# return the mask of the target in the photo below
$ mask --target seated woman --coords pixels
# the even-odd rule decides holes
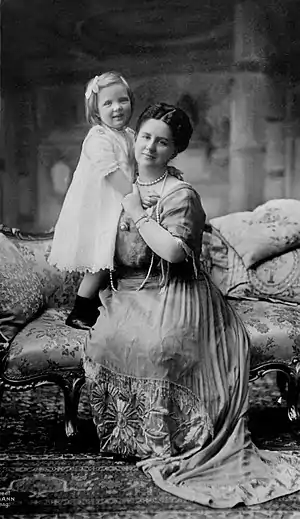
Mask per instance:
[[[238,504],[257,504],[300,489],[300,460],[294,455],[258,450],[251,441],[246,422],[249,364],[249,339],[242,322],[199,264],[199,259],[205,216],[198,193],[167,162],[187,148],[192,132],[190,121],[182,110],[162,103],[147,108],[138,119],[135,152],[139,175],[133,191],[123,199],[123,210],[119,224],[116,246],[115,269],[111,274],[111,285],[100,295],[104,306],[94,328],[90,332],[85,348],[84,363],[92,410],[102,452],[138,458],[138,465],[160,487],[180,497],[216,508],[232,507]],[[143,210],[143,199],[159,199],[151,209]]]

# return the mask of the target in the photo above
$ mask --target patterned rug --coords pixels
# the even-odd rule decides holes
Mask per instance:
[[[54,385],[23,393],[5,392],[1,406],[0,425],[0,517],[65,518],[74,518],[175,519],[296,519],[300,519],[300,492],[258,506],[237,508],[232,510],[212,510],[178,498],[159,489],[132,463],[102,458],[98,453],[98,444],[85,391],[83,391],[79,411],[79,434],[76,443],[69,442],[64,434],[62,393]],[[249,425],[253,439],[260,448],[288,450],[300,456],[300,439],[293,433],[287,418],[285,406],[277,403],[279,395],[274,379],[270,376],[251,384],[250,393]]]

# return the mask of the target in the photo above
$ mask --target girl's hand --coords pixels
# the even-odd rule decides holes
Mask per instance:
[[[136,183],[134,183],[132,187],[132,192],[125,196],[122,201],[122,205],[124,209],[134,221],[135,220],[143,213],[143,208],[141,200],[140,193],[138,187]]]

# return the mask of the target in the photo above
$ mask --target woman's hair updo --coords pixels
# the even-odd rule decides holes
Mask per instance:
[[[138,119],[136,126],[136,133],[138,133],[142,126],[147,120],[152,119],[161,120],[167,124],[171,129],[174,143],[177,153],[183,152],[188,147],[191,136],[192,136],[193,130],[189,117],[183,110],[175,106],[164,103],[157,103],[149,106],[142,112]]]

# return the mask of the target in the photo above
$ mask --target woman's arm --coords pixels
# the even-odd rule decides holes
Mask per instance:
[[[144,218],[138,221],[137,217],[137,226],[140,234],[149,247],[161,258],[171,263],[180,263],[186,258],[186,254],[178,238],[173,237],[171,233],[159,225],[156,221],[151,218]]]
[[[131,217],[136,224],[142,237],[147,244],[159,257],[171,263],[179,263],[185,259],[186,254],[183,248],[180,244],[180,240],[172,236],[172,234],[161,226],[154,220],[147,215],[143,210],[140,196],[138,188],[134,183],[132,192],[123,199],[123,207]]]

